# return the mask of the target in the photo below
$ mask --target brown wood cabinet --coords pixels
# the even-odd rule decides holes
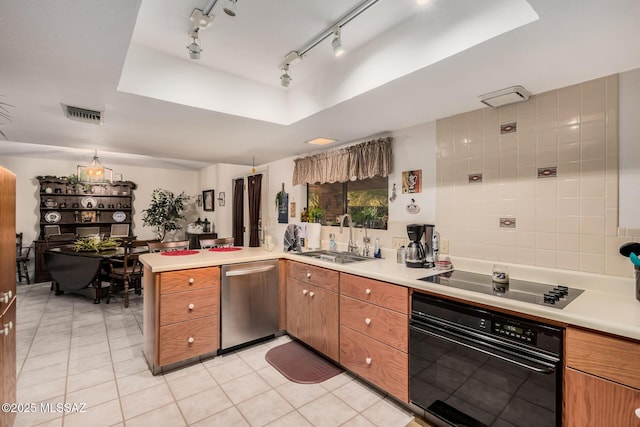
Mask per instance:
[[[220,289],[220,267],[215,267],[200,268],[152,274],[146,267],[144,274],[144,337],[143,350],[148,363],[153,373],[156,374],[175,365],[214,355],[219,348],[219,311]]]
[[[339,274],[335,271],[291,261],[288,265],[288,273],[286,289],[286,328],[289,333],[335,361],[339,360],[339,297],[337,292],[339,287]]]
[[[15,235],[16,208],[15,197],[15,175],[7,169],[0,167],[0,255],[0,311],[0,403],[16,403],[16,398],[16,264]],[[15,413],[0,411],[0,427],[12,426],[15,418]]]
[[[640,426],[640,343],[633,341],[575,328],[566,328],[566,361],[564,395],[564,413],[565,425],[569,427],[608,426],[625,427]]]
[[[340,278],[340,363],[348,369],[375,385],[406,402],[409,398],[408,383],[409,374],[408,365],[408,341],[409,299],[408,288],[357,276],[341,273]]]

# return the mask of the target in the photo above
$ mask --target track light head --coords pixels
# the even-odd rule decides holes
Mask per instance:
[[[193,41],[187,47],[189,53],[190,59],[194,60],[198,60],[200,59],[200,55],[202,50],[200,46],[197,42],[199,42],[198,34],[197,31],[192,31],[190,35]]]
[[[289,68],[289,64],[286,64],[281,68],[282,74],[280,78],[281,84],[284,87],[288,87],[292,79],[290,75],[288,74]]]
[[[342,56],[345,52],[344,48],[342,47],[341,34],[341,28],[339,27],[334,27],[334,33],[333,31],[334,37],[332,41],[332,47],[334,51],[334,55],[337,57]]]
[[[196,28],[201,29],[205,29],[211,26],[215,18],[215,15],[208,15],[204,14],[202,10],[198,9],[193,9],[191,16],[190,15],[190,20],[193,24],[194,29]]]
[[[226,14],[230,16],[235,17],[236,16],[236,12],[237,0],[225,0],[225,3],[223,9]]]

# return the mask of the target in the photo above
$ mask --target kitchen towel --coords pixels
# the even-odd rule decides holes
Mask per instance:
[[[301,229],[299,225],[295,224],[289,224],[286,229],[284,235],[284,252],[292,251],[296,251],[301,252],[302,249],[300,240],[301,236]]]

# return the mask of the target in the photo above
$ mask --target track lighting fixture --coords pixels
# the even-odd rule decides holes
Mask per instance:
[[[236,12],[237,0],[225,0],[224,6],[223,9],[226,14],[230,16],[235,17],[236,16]]]
[[[199,60],[202,49],[198,43],[200,41],[198,37],[198,33],[197,29],[196,29],[191,32],[190,37],[192,38],[192,42],[191,44],[187,46],[187,48],[189,52],[190,59],[195,60]]]
[[[287,72],[288,66],[300,61],[308,52],[320,44],[329,37],[333,35],[332,46],[336,57],[342,55],[346,51],[342,48],[341,33],[341,28],[352,21],[378,2],[380,0],[364,0],[315,37],[300,48],[289,53],[280,67],[284,74],[281,77],[281,84],[286,87],[291,79]],[[287,67],[285,71],[284,67],[285,63]],[[295,58],[295,60],[290,60],[290,58]],[[283,76],[287,76],[286,80]]]
[[[282,73],[281,78],[280,76],[281,84],[284,87],[288,87],[292,79],[290,75],[288,74],[289,68],[289,64],[284,64],[281,69]]]
[[[334,38],[333,39],[331,44],[334,52],[334,55],[337,57],[342,56],[345,52],[345,51],[342,45],[341,36],[341,28],[339,27],[335,27],[333,31]]]

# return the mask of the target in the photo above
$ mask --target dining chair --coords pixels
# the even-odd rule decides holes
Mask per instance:
[[[183,241],[163,242],[148,242],[149,251],[150,253],[158,252],[162,252],[176,250],[184,250],[189,249],[189,240],[181,240]]]
[[[129,290],[132,286],[136,294],[141,296],[142,290],[142,283],[143,267],[139,259],[139,255],[149,252],[149,247],[152,241],[144,240],[135,240],[131,241],[123,241],[121,246],[123,249],[123,256],[118,258],[109,258],[109,286],[106,301],[109,304],[113,291],[114,285],[119,284],[123,284],[124,300],[124,305],[127,309],[129,305]]]
[[[23,232],[20,233],[16,233],[16,270],[19,282],[22,282],[22,279],[25,278],[27,284],[30,284],[30,279],[28,269],[28,265],[31,246],[23,247]]]
[[[58,225],[44,225],[44,234],[45,236],[54,235],[60,235],[61,233],[60,226]]]
[[[128,237],[129,235],[129,231],[130,225],[128,224],[112,224],[110,230],[110,237]]]
[[[234,242],[234,237],[229,237],[227,238],[205,239],[199,240],[201,250],[202,249],[216,248],[223,247],[229,247],[233,246]]]
[[[76,235],[79,237],[84,237],[88,236],[99,235],[100,233],[100,227],[76,227]]]
[[[52,243],[56,243],[65,242],[71,244],[76,240],[76,235],[73,233],[64,233],[60,234],[54,234],[45,236],[45,240],[47,243],[47,248],[50,249],[53,247],[60,246],[57,244],[52,246]]]

